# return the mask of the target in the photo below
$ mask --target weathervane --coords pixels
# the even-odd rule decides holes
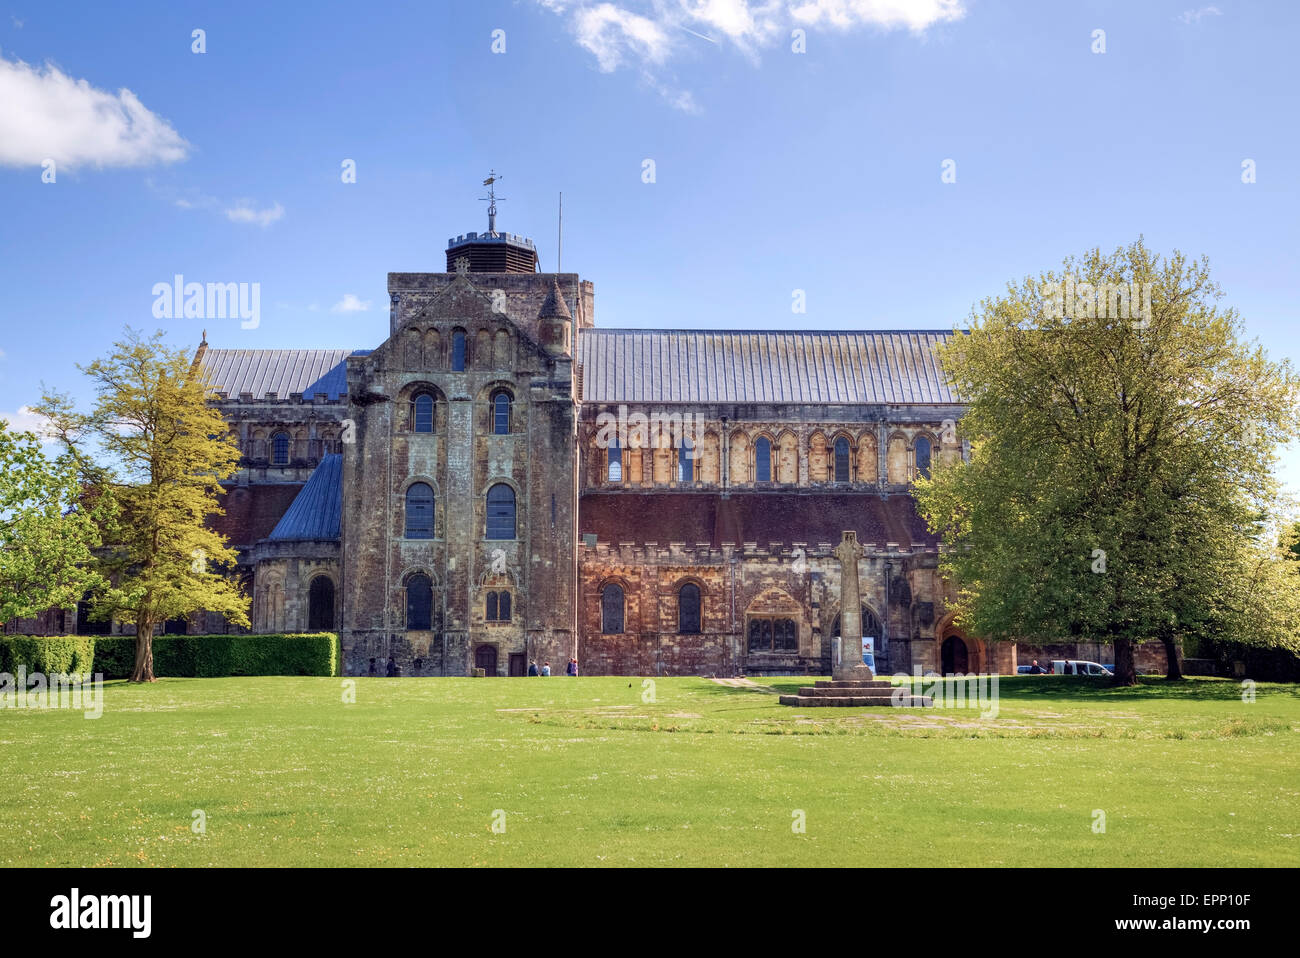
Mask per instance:
[[[493,168],[490,172],[489,177],[483,181],[483,185],[488,186],[488,196],[480,198],[480,200],[489,202],[488,212],[489,222],[489,235],[494,236],[496,235],[495,225],[496,203],[497,198],[494,191],[494,183],[504,177],[498,176]]]

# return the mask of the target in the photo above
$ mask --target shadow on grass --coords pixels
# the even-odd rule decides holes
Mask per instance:
[[[1137,686],[1115,687],[1108,679],[1072,676],[1004,676],[999,679],[999,694],[1010,699],[1051,698],[1061,700],[1087,701],[1160,700],[1183,701],[1240,700],[1242,693],[1242,685],[1235,680],[1207,678],[1189,678],[1173,681],[1160,677],[1140,677]],[[1261,683],[1256,686],[1257,694],[1300,695],[1300,687],[1276,683]]]

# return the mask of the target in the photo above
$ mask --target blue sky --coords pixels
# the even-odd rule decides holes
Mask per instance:
[[[447,237],[486,226],[481,181],[492,166],[502,173],[499,227],[535,238],[544,270],[555,269],[556,195],[564,191],[564,268],[595,282],[598,325],[734,328],[951,328],[1008,282],[1096,245],[1108,249],[1144,235],[1155,250],[1208,254],[1226,297],[1275,358],[1299,354],[1300,145],[1296,54],[1300,4],[1185,0],[1102,3],[870,0],[399,3],[265,4],[0,2],[0,416],[38,399],[41,381],[85,395],[75,364],[100,356],[125,325],[164,329],[174,344],[194,346],[204,326],[213,347],[374,347],[387,334],[386,272],[441,270]],[[154,319],[152,287],[180,273],[189,281],[260,283],[262,316],[256,330],[232,320]],[[1300,488],[1300,453],[1284,454],[1284,478]],[[807,314],[791,314],[792,290],[806,291]],[[55,158],[55,183],[41,182],[44,158]],[[342,183],[341,164],[356,161],[356,183]],[[1242,183],[1242,161],[1254,160],[1256,183]],[[956,182],[941,181],[943,161],[955,161]],[[193,53],[193,30],[203,29],[206,53]],[[805,53],[793,52],[793,30],[803,30]]]

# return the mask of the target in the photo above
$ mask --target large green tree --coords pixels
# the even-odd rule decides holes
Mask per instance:
[[[137,652],[131,681],[154,681],[152,639],[155,626],[171,618],[205,610],[223,613],[232,624],[247,625],[248,598],[226,573],[238,557],[222,536],[211,529],[207,520],[220,514],[220,481],[235,472],[240,451],[220,413],[207,403],[207,386],[185,352],[165,346],[161,331],[147,338],[129,328],[108,357],[81,368],[95,385],[96,401],[90,412],[78,412],[65,394],[47,394],[37,411],[48,417],[53,431],[86,469],[97,462],[110,471],[114,496],[123,510],[120,533],[100,561],[100,570],[109,581],[98,610],[136,626]]]
[[[1027,278],[973,310],[969,334],[955,336],[941,349],[944,372],[969,406],[959,428],[971,444],[971,456],[916,484],[919,509],[944,543],[941,567],[956,585],[958,619],[975,632],[997,639],[1102,641],[1115,645],[1116,684],[1135,683],[1133,643],[1150,639],[1167,643],[1172,675],[1178,675],[1177,643],[1186,634],[1206,634],[1250,642],[1293,643],[1300,620],[1300,581],[1295,563],[1285,563],[1264,525],[1278,515],[1277,485],[1271,473],[1277,444],[1295,434],[1298,381],[1288,362],[1272,363],[1257,344],[1246,342],[1237,312],[1214,305],[1221,294],[1205,260],[1154,256],[1141,241],[1105,255],[1099,249],[1065,261],[1061,270]]]
[[[112,497],[83,483],[74,459],[66,455],[52,459],[45,454],[40,438],[32,432],[11,431],[5,421],[0,419],[0,624],[14,618],[35,616],[48,609],[71,607],[89,591],[96,590],[106,584],[95,568],[94,550],[100,546],[103,529],[110,528],[114,512]]]

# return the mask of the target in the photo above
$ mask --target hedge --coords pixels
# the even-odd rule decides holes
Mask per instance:
[[[21,666],[28,674],[63,675],[78,673],[88,674],[93,672],[92,664],[95,650],[95,639],[91,637],[67,636],[50,637],[12,636],[0,635],[0,672],[16,674]]]
[[[340,654],[338,636],[328,633],[306,634],[157,636],[153,639],[154,671],[159,677],[197,677],[303,675],[329,676],[338,674]],[[4,663],[26,663],[28,671],[101,672],[106,679],[129,678],[135,661],[136,637],[130,636],[78,637],[34,637],[0,636],[0,671],[15,671]],[[69,651],[60,659],[53,650],[80,649],[83,657],[75,660]],[[65,658],[69,665],[94,665],[88,668],[71,668],[63,665]],[[32,668],[39,661],[43,667]]]

